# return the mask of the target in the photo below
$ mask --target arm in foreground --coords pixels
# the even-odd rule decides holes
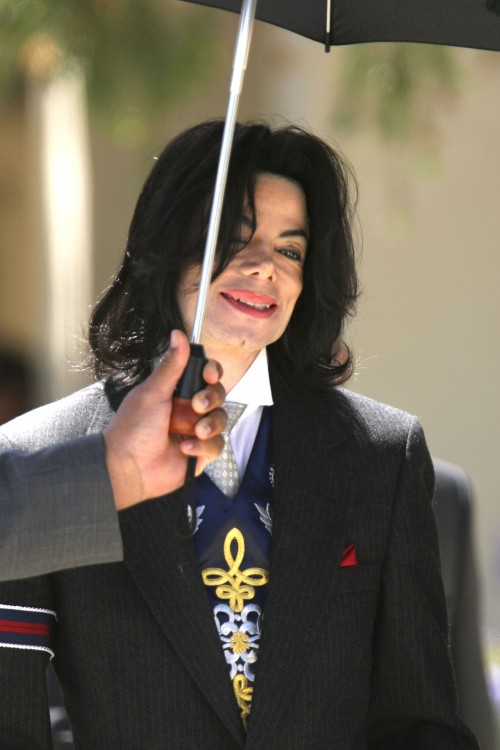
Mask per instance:
[[[367,720],[367,737],[369,750],[427,750],[432,747],[441,750],[478,750],[477,740],[457,717],[456,693],[448,647],[447,616],[440,570],[437,534],[432,510],[433,482],[432,464],[420,425],[415,419],[409,434],[394,500],[392,525],[382,577],[382,591],[373,649],[374,655],[370,709]]]
[[[200,414],[195,437],[187,440],[168,435],[173,390],[189,356],[189,345],[185,335],[173,332],[171,349],[150,377],[128,394],[105,432],[82,437],[29,454],[8,450],[8,443],[1,443],[0,469],[0,580],[28,577],[70,567],[116,561],[122,558],[122,545],[116,511],[150,498],[170,493],[183,484],[188,456],[197,456],[197,474],[220,453],[224,442],[220,434],[226,423],[225,413],[220,407],[224,400],[224,391],[219,382],[219,367],[213,361],[207,364],[203,373],[208,386],[193,397],[193,409]]]

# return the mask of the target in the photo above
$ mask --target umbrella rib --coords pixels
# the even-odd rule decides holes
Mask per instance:
[[[330,52],[331,42],[331,10],[332,0],[326,0],[326,20],[325,43],[325,52]]]

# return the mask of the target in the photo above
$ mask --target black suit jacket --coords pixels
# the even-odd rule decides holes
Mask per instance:
[[[275,481],[271,570],[248,734],[244,733],[191,539],[181,532],[181,493],[141,504],[120,514],[125,562],[78,569],[0,586],[0,602],[57,610],[58,622],[54,661],[79,750],[237,750],[414,750],[476,748],[475,740],[456,717],[455,692],[448,654],[446,613],[440,575],[436,532],[431,507],[434,474],[421,429],[416,418],[345,391],[297,402],[276,388],[272,419]],[[0,748],[28,747],[33,750],[50,748],[44,681],[47,658],[45,653],[0,648]],[[54,423],[68,435],[102,426],[111,414],[103,391],[96,386],[32,416],[31,445],[47,438]],[[340,567],[342,552],[348,544],[356,545],[357,566]],[[26,437],[20,434],[11,438],[25,448]]]

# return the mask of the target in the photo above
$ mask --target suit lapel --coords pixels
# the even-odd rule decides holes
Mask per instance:
[[[206,593],[202,581],[192,539],[182,535],[179,514],[181,503],[180,492],[170,496],[139,505],[120,514],[125,563],[147,604],[183,663],[225,726],[243,748],[244,732],[229,676]]]
[[[345,543],[343,531],[352,502],[353,482],[348,463],[352,446],[334,415],[333,408],[329,410],[325,398],[298,406],[290,399],[279,399],[273,409],[274,491],[273,540],[270,582],[265,607],[263,629],[248,738],[248,749],[265,748],[269,740],[268,733],[279,720],[295,688],[297,676],[308,661],[308,648],[313,648],[314,631],[322,620],[322,603],[331,586],[331,571],[338,566]]]

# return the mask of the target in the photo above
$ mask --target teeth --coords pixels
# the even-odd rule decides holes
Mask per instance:
[[[270,305],[260,304],[253,304],[248,302],[244,300],[238,300],[239,302],[257,310],[266,310],[270,308]]]
[[[232,299],[252,308],[257,310],[264,311],[270,309],[271,305],[269,304],[254,304],[242,299],[238,298],[231,297],[231,295],[226,295]]]

